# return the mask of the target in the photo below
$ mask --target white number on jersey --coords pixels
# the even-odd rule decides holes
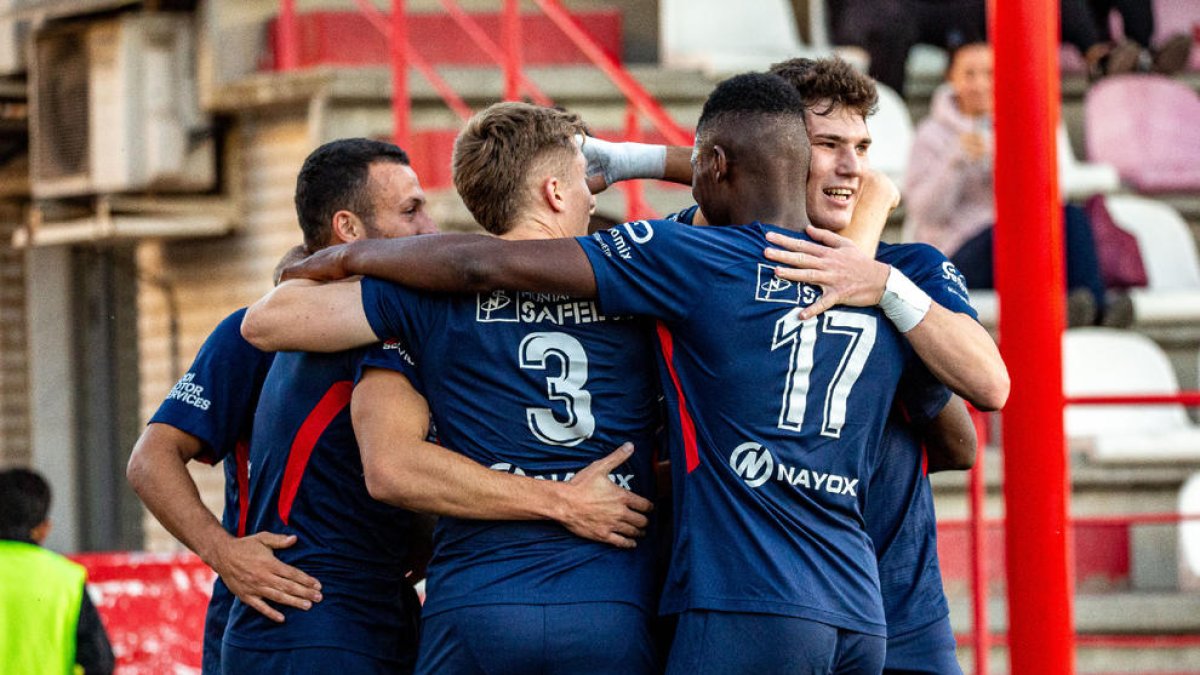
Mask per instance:
[[[849,342],[826,391],[820,435],[838,439],[845,423],[847,404],[852,389],[858,380],[875,343],[877,328],[877,318],[867,315],[835,310],[824,312],[822,333],[850,336]],[[801,310],[797,307],[776,321],[771,349],[776,350],[790,344],[789,370],[784,389],[778,425],[781,429],[800,431],[807,411],[807,399],[818,331],[817,324],[821,316],[800,322],[799,315]]]
[[[532,434],[545,443],[562,446],[574,446],[590,438],[595,431],[595,420],[591,411],[591,394],[584,389],[588,375],[588,358],[582,344],[575,338],[565,333],[551,332],[538,332],[527,335],[519,347],[519,360],[521,368],[543,370],[548,369],[550,356],[555,358],[561,366],[560,375],[546,377],[548,399],[565,403],[567,420],[560,420],[551,408],[526,407],[527,422]]]

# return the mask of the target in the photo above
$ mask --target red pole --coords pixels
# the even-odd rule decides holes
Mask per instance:
[[[407,24],[404,0],[391,0],[391,31],[389,46],[392,68],[392,91],[393,133],[394,143],[402,148],[408,149],[410,140],[410,95],[408,85],[408,64],[406,52],[408,41]]]
[[[503,38],[505,54],[504,72],[505,78],[505,84],[504,97],[506,101],[515,101],[520,99],[521,45],[520,9],[519,0],[505,0],[503,11]]]
[[[479,24],[467,14],[455,0],[441,0],[441,4],[455,21],[492,61],[503,67],[505,63],[505,55]],[[550,107],[554,105],[552,100],[531,80],[524,73],[519,71],[518,75],[521,85],[533,101],[539,105]]]
[[[977,436],[977,451],[975,465],[969,476],[970,532],[973,622],[974,675],[986,675],[989,670],[988,666],[990,643],[988,612],[988,588],[986,558],[987,524],[985,519],[986,491],[984,454],[988,436],[988,425],[983,413],[972,410],[972,416]]]
[[[299,66],[299,31],[296,13],[295,0],[281,0],[277,26],[277,52],[278,58],[277,69],[282,71],[293,70]]]
[[[626,221],[631,222],[646,216],[647,209],[644,198],[644,194],[642,181],[636,180],[622,182],[627,204],[626,215]],[[637,108],[629,104],[626,112],[625,141],[638,142],[642,141]]]
[[[1010,673],[1069,675],[1074,673],[1073,586],[1068,512],[1070,495],[1063,422],[1062,349],[1064,310],[1062,226],[1057,179],[1055,130],[1058,123],[1060,94],[1058,61],[1059,21],[1057,0],[1006,0],[994,3],[993,19],[995,54],[995,165],[997,221],[995,229],[995,280],[1000,303],[1000,346],[1011,373],[1012,393],[1003,417],[1005,518],[1010,639]]]

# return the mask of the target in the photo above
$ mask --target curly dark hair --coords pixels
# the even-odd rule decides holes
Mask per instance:
[[[295,205],[307,250],[312,252],[328,245],[332,237],[332,216],[339,210],[350,211],[369,224],[373,222],[374,206],[367,188],[370,164],[377,162],[390,162],[407,166],[411,163],[406,152],[394,144],[366,138],[348,138],[333,141],[320,146],[307,157],[296,180]]]
[[[776,115],[804,114],[804,102],[796,90],[785,80],[773,74],[761,73],[745,73],[724,80],[715,87],[704,104],[697,127],[704,128],[718,118],[739,117],[746,115]]]
[[[865,119],[874,114],[878,107],[878,94],[875,82],[868,76],[860,72],[842,58],[833,57],[823,59],[795,58],[772,65],[768,72],[783,78],[799,92],[809,110],[818,115],[827,115],[838,107],[843,107],[859,114]]]

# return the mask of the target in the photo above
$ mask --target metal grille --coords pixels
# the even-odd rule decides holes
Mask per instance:
[[[74,28],[37,36],[35,44],[35,82],[34,116],[31,132],[33,148],[33,171],[35,180],[47,180],[86,175],[89,165],[89,75],[86,33],[84,29]]]

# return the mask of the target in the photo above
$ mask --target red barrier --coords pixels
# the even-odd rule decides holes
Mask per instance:
[[[200,672],[204,617],[216,574],[193,554],[104,553],[75,555],[73,559],[87,568],[90,592],[108,633],[121,675],[160,675],[164,673]]]

